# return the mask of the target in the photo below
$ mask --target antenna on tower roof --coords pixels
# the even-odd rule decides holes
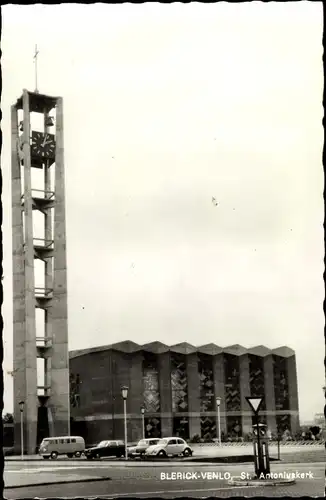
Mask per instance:
[[[38,48],[37,50],[37,45],[35,45],[35,51],[33,59],[34,59],[35,69],[35,93],[39,93],[37,86],[37,57],[39,53]]]

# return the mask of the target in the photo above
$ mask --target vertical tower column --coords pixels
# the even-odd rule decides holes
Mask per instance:
[[[267,424],[268,428],[272,433],[276,433],[277,429],[275,411],[275,400],[274,381],[273,360],[273,356],[274,355],[270,354],[264,357],[264,372],[265,394],[265,399],[267,415]]]
[[[44,217],[44,237],[46,245],[53,240],[52,217],[52,212],[53,208],[45,206],[43,209]],[[44,269],[45,275],[44,279],[45,293],[47,294],[49,290],[53,289],[53,256],[45,256],[44,263]],[[52,334],[51,326],[52,324],[52,301],[49,301],[45,307],[44,312],[44,333],[45,339],[52,339]],[[44,167],[44,198],[50,200],[52,195],[51,190],[51,174],[50,169],[51,167],[49,161],[46,161]],[[51,358],[48,354],[44,359],[44,384],[46,388],[51,386],[51,379],[50,375],[51,371]],[[45,108],[44,113],[44,128],[45,132],[49,132],[48,122],[49,114]],[[50,425],[50,434],[53,435],[54,433],[53,425]]]
[[[20,452],[21,436],[20,417],[19,401],[26,401],[27,393],[26,379],[25,374],[26,369],[25,348],[26,318],[25,311],[26,307],[25,298],[25,276],[24,243],[22,201],[21,167],[18,152],[18,119],[16,106],[12,106],[11,111],[11,123],[12,127],[11,148],[12,184],[12,227],[13,281],[13,346],[14,354],[13,358],[14,380],[14,426],[15,449],[16,453]],[[26,444],[26,426],[24,434]]]
[[[224,359],[223,353],[213,356],[213,363],[214,385],[215,400],[218,396],[221,398],[220,407],[220,420],[221,434],[222,432],[226,435],[227,430],[226,413],[225,390],[225,382],[224,363]],[[217,407],[216,410],[216,428],[218,434],[218,420]]]
[[[170,356],[170,352],[165,352],[158,355],[159,379],[160,394],[161,410],[161,436],[166,437],[171,436],[173,431],[172,414],[172,404],[171,381]]]
[[[195,434],[201,435],[200,414],[200,382],[198,370],[198,357],[197,353],[192,353],[187,355],[186,359],[187,361],[187,373],[188,395],[189,426],[189,437],[192,438]]]
[[[143,354],[140,350],[131,355],[130,370],[130,393],[128,396],[129,406],[128,413],[132,414],[128,430],[128,438],[132,441],[136,441],[142,438],[142,428],[141,407],[144,401],[143,394],[143,372],[142,368],[143,360]]]
[[[242,416],[242,435],[247,434],[252,431],[252,418],[251,411],[245,398],[250,395],[250,377],[249,358],[248,354],[244,354],[239,357],[240,381],[241,412]]]
[[[296,360],[295,355],[293,355],[287,358],[287,372],[289,395],[289,406],[291,422],[291,432],[292,436],[297,432],[298,432],[300,428],[299,417],[298,396],[297,377]]]
[[[23,110],[24,114],[23,123],[23,142],[24,164],[24,210],[25,232],[25,242],[24,246],[25,254],[25,316],[26,320],[25,327],[25,355],[26,369],[25,373],[26,379],[26,397],[24,409],[24,417],[26,429],[26,449],[29,454],[35,453],[37,430],[37,410],[38,406],[37,393],[37,360],[36,337],[35,310],[34,275],[34,253],[33,230],[33,218],[31,168],[30,145],[30,118],[29,95],[26,89],[23,93]]]
[[[67,286],[66,238],[65,203],[64,151],[63,122],[63,105],[62,98],[57,98],[56,113],[56,144],[55,167],[55,196],[54,219],[54,241],[53,266],[52,334],[53,338],[51,362],[51,397],[49,401],[49,405],[54,416],[54,427],[56,435],[66,435],[70,433],[69,376],[68,335]]]

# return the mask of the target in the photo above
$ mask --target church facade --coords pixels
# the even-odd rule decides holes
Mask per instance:
[[[156,341],[142,346],[130,341],[70,352],[70,401],[71,433],[83,436],[89,446],[103,439],[124,439],[124,414],[121,387],[128,386],[127,409],[128,441],[133,442],[143,437],[143,418],[146,437],[156,436],[160,437],[176,435],[188,439],[196,436],[208,441],[218,437],[218,413],[216,400],[220,397],[219,418],[222,440],[242,438],[252,431],[252,414],[245,397],[263,397],[260,413],[260,421],[266,424],[270,432],[283,434],[286,429],[293,434],[299,429],[298,397],[295,352],[286,346],[271,350],[261,345],[247,349],[240,345],[234,345],[222,348],[214,344],[196,347],[186,343],[169,346]],[[142,418],[142,406],[145,410]]]

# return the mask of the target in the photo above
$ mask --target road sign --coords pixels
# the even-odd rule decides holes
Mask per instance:
[[[259,411],[259,409],[263,400],[263,398],[261,397],[246,397],[246,399],[252,410],[256,415]]]

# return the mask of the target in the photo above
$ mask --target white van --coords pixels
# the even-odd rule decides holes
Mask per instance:
[[[56,459],[58,455],[66,455],[70,458],[75,457],[80,457],[85,449],[85,442],[82,437],[74,436],[65,436],[61,437],[51,437],[43,439],[39,449],[39,454],[45,459]]]

